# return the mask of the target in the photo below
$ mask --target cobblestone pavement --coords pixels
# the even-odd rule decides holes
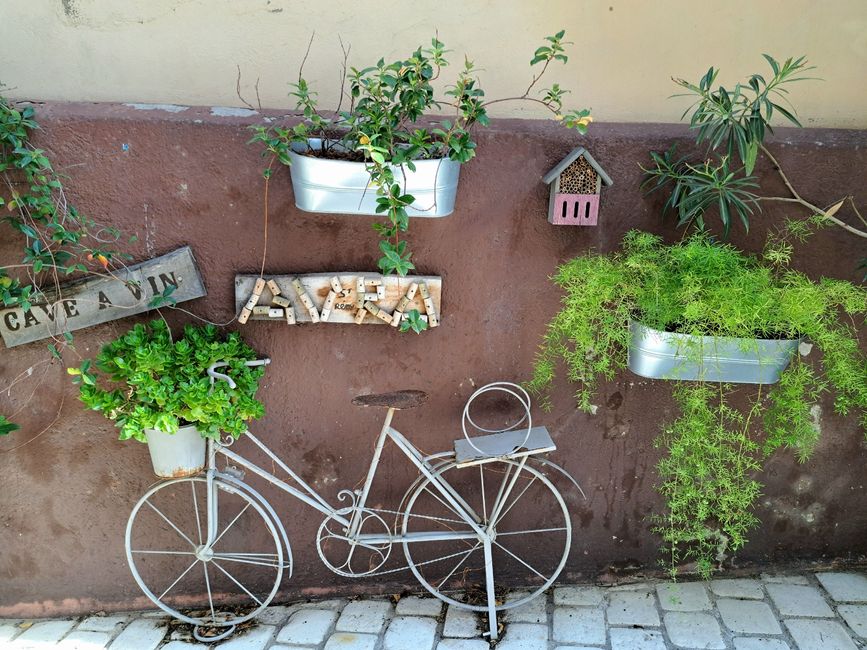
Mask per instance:
[[[608,587],[585,585],[562,586],[506,615],[504,636],[496,646],[498,650],[655,650],[678,648],[725,650],[850,650],[867,647],[867,574],[851,572],[817,572],[714,580],[709,582],[645,583]],[[489,644],[480,636],[485,626],[471,613],[445,606],[436,599],[411,596],[400,599],[396,605],[386,599],[332,600],[268,607],[256,625],[232,638],[209,647],[224,650],[488,650]],[[192,640],[186,630],[170,625],[160,612],[138,612],[125,614],[33,621],[0,620],[0,647],[4,650],[42,650],[50,647],[66,650],[184,650],[208,648]]]

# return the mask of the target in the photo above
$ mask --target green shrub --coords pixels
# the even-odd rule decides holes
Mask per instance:
[[[170,433],[175,433],[180,425],[195,424],[203,437],[218,439],[223,432],[236,438],[246,431],[246,421],[264,415],[263,406],[255,397],[263,367],[247,367],[243,363],[256,359],[256,352],[243,341],[237,332],[223,338],[215,326],[186,326],[182,338],[174,341],[165,320],[155,320],[147,326],[140,324],[103,348],[93,365],[88,359],[80,368],[68,369],[80,386],[80,398],[85,405],[115,421],[122,440],[133,438],[145,442],[144,429],[151,428]],[[205,370],[219,360],[228,362],[229,366],[218,370],[232,377],[238,386],[233,390],[226,381],[215,381],[213,387]],[[99,387],[104,382],[109,388]]]

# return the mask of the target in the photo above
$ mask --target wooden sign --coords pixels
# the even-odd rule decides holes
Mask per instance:
[[[394,276],[350,271],[346,272],[266,276],[260,280],[258,275],[237,275],[235,281],[235,307],[241,323],[251,320],[271,320],[284,323],[332,323],[398,326],[403,313],[416,309],[432,328],[438,325],[441,306],[442,279],[437,276]],[[270,315],[261,306],[284,309],[283,313]],[[276,283],[279,293],[274,294],[272,283]],[[417,289],[424,286],[427,298]],[[294,317],[287,316],[290,311]]]
[[[149,311],[149,304],[155,295],[160,294],[167,288],[175,286],[170,298],[178,303],[207,295],[206,291],[190,247],[186,246],[160,257],[111,272],[112,277],[89,278],[61,286],[58,299],[34,305],[27,312],[19,308],[0,309],[0,334],[8,348],[102,323]]]

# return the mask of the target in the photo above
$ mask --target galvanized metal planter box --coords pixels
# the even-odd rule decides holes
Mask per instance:
[[[646,326],[636,321],[630,321],[630,341],[628,349],[628,366],[631,371],[643,377],[676,380],[699,380],[717,382],[764,384],[776,383],[798,349],[799,340],[779,340],[700,336],[660,331]]]
[[[307,150],[302,144],[295,144],[290,152],[292,184],[297,208],[310,212],[367,215],[376,215],[376,189],[370,185],[370,176],[364,163],[313,157],[302,154]],[[404,165],[394,167],[394,174],[404,191],[415,198],[415,202],[406,210],[410,217],[443,217],[453,213],[460,172],[460,163],[447,158],[414,161],[415,172]],[[310,139],[309,144],[315,149],[321,149],[321,139]]]

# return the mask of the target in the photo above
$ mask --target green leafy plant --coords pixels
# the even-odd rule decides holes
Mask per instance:
[[[867,223],[850,196],[835,199],[824,206],[805,200],[792,184],[779,162],[765,144],[766,136],[773,133],[772,118],[777,114],[793,125],[801,127],[794,108],[788,100],[789,89],[792,83],[814,79],[805,75],[814,69],[803,56],[779,62],[768,54],[763,54],[771,70],[768,76],[756,73],[731,87],[716,86],[719,70],[711,66],[698,83],[676,78],[672,80],[686,92],[674,96],[695,99],[681,117],[689,116],[689,126],[695,133],[696,145],[704,145],[703,160],[694,162],[689,156],[678,156],[674,145],[665,153],[651,152],[652,165],[643,169],[646,173],[642,186],[647,193],[662,191],[669,192],[663,210],[676,213],[679,226],[693,225],[703,229],[706,213],[716,211],[727,237],[734,217],[748,230],[750,215],[760,207],[760,201],[774,201],[791,203],[808,210],[814,224],[837,226],[854,235],[867,239]],[[751,191],[760,187],[752,173],[760,156],[766,157],[789,191],[790,196],[761,196]],[[835,216],[847,201],[860,224],[856,227]]]
[[[531,66],[542,66],[521,96],[486,101],[484,92],[479,86],[474,63],[466,58],[453,85],[446,87],[444,99],[436,99],[434,85],[447,63],[445,45],[434,37],[429,48],[419,47],[405,59],[389,63],[381,59],[374,65],[360,69],[351,68],[348,75],[350,104],[348,111],[337,109],[331,118],[320,112],[315,93],[301,74],[290,93],[303,120],[292,126],[271,125],[255,127],[252,141],[264,144],[264,155],[288,165],[293,144],[310,156],[336,157],[364,162],[377,196],[377,213],[385,215],[386,220],[373,226],[381,236],[379,268],[385,273],[404,275],[414,268],[409,250],[400,235],[408,230],[409,220],[407,209],[416,199],[401,187],[403,166],[415,172],[414,160],[446,158],[465,164],[475,156],[476,144],[472,134],[475,125],[487,126],[487,106],[503,101],[528,101],[541,104],[565,126],[584,134],[592,118],[588,109],[563,111],[563,98],[568,91],[556,84],[539,91],[533,90],[552,62],[566,63],[564,30],[546,38],[546,44],[537,48],[530,62]],[[418,121],[431,111],[454,110],[453,117],[440,119],[429,126],[419,126]],[[315,148],[310,143],[309,138],[321,138],[321,147]],[[266,183],[272,172],[270,163],[265,171]]]
[[[667,499],[670,513],[658,527],[675,560],[694,557],[701,571],[716,565],[720,547],[735,550],[743,544],[745,530],[731,522],[755,522],[744,516],[758,494],[746,474],[735,482],[730,477],[781,447],[792,448],[801,462],[807,460],[818,439],[812,408],[825,390],[834,394],[836,411],[842,415],[859,412],[863,428],[867,431],[867,357],[859,343],[858,330],[867,316],[867,289],[845,281],[826,278],[815,281],[788,267],[787,238],[799,236],[797,224],[783,236],[777,233],[769,241],[764,258],[748,255],[701,232],[675,244],[665,245],[660,237],[635,230],[626,235],[621,250],[608,255],[586,254],[562,264],[553,280],[564,292],[562,306],[548,326],[527,387],[550,405],[547,392],[562,362],[569,380],[577,383],[576,398],[580,409],[591,412],[599,379],[611,379],[626,367],[630,320],[636,320],[656,330],[704,336],[745,338],[804,338],[821,351],[821,363],[795,359],[762,401],[760,391],[749,414],[739,414],[726,403],[725,390],[718,395],[701,383],[675,394],[685,414],[667,428],[659,443],[670,451],[660,465],[660,489]],[[745,435],[764,426],[765,444],[742,442]],[[695,468],[708,466],[718,475],[706,481],[693,473]],[[695,437],[690,431],[710,431],[706,438]],[[685,356],[701,353],[685,346]]]
[[[406,318],[401,321],[399,328],[401,332],[407,332],[412,331],[418,334],[427,329],[428,329],[428,321],[422,320],[420,313],[417,309],[406,311]]]
[[[67,369],[80,388],[80,399],[88,407],[115,421],[122,440],[131,438],[145,442],[144,429],[150,428],[174,434],[184,424],[194,424],[203,437],[218,439],[223,432],[236,438],[246,431],[246,422],[263,415],[264,407],[255,397],[264,370],[260,367],[246,367],[244,362],[256,359],[256,352],[243,341],[237,332],[222,337],[217,328],[210,325],[200,327],[186,326],[182,337],[174,341],[165,320],[155,320],[147,326],[140,324],[102,349],[94,363],[87,359],[79,368]],[[238,387],[233,390],[225,380],[212,383],[206,372],[210,365],[224,360],[229,365],[219,370],[232,377]]]
[[[121,239],[120,231],[102,225],[78,211],[67,199],[61,175],[55,170],[45,150],[33,145],[32,134],[39,128],[33,106],[20,106],[0,95],[0,222],[8,231],[5,236],[21,241],[20,258],[0,265],[0,305],[7,308],[18,308],[27,311],[38,305],[52,314],[65,302],[61,281],[70,277],[116,277],[113,271],[131,257],[113,248]],[[49,361],[62,360],[61,351],[73,344],[72,333],[58,331],[48,345]],[[0,436],[20,428],[0,415]],[[133,235],[128,242],[136,241]]]

